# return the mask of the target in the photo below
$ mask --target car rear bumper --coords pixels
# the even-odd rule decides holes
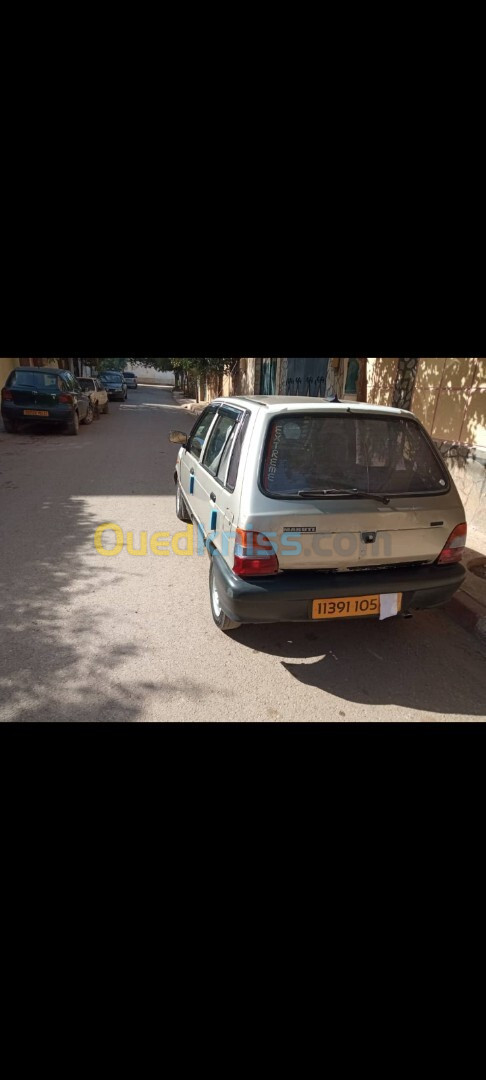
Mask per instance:
[[[315,572],[287,572],[271,578],[243,579],[234,575],[218,552],[213,548],[212,555],[220,603],[226,615],[234,621],[244,623],[263,623],[312,620],[312,605],[314,600],[403,593],[402,612],[438,606],[449,601],[464,581],[466,571],[462,565],[409,567],[386,570],[331,574]]]
[[[69,405],[45,406],[41,404],[36,406],[19,406],[12,402],[3,402],[1,408],[2,417],[7,420],[16,423],[29,423],[33,422],[38,423],[46,422],[53,423],[69,423],[73,415],[73,408]],[[26,408],[36,412],[47,413],[47,415],[26,415]]]

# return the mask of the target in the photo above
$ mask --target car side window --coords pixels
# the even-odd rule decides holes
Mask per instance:
[[[231,458],[226,478],[226,486],[232,493],[236,486],[237,479],[242,449],[250,418],[250,413],[246,412],[237,428],[234,439],[230,448]]]
[[[211,431],[204,455],[202,463],[213,476],[218,476],[218,471],[220,467],[225,449],[230,439],[238,419],[238,412],[225,409],[221,410],[217,420]]]
[[[190,434],[187,446],[187,451],[198,460],[200,459],[205,440],[216,414],[216,409],[210,406],[201,416]]]

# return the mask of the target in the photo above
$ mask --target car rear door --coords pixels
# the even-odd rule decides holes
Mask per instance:
[[[206,536],[211,533],[219,550],[221,550],[222,533],[231,526],[234,512],[230,504],[231,500],[226,482],[233,444],[237,431],[245,416],[243,409],[225,404],[219,407],[216,419],[212,426],[205,444],[199,467],[198,482],[198,516]]]
[[[262,496],[251,524],[265,534],[270,533],[278,551],[279,563],[282,570],[348,570],[407,563],[434,563],[461,517],[461,505],[450,477],[423,429],[411,417],[401,429],[399,417],[381,416],[383,429],[372,427],[381,420],[353,413],[323,417],[323,431],[302,413],[280,418],[269,426],[260,482]],[[351,488],[364,492],[362,497],[351,495]],[[330,491],[326,496],[316,494],[320,489]],[[349,489],[350,495],[337,493]],[[281,498],[286,488],[289,497]]]
[[[10,386],[14,403],[23,410],[45,412],[57,405],[59,390],[63,387],[57,372],[45,373],[32,369],[32,371],[14,371],[10,378]]]

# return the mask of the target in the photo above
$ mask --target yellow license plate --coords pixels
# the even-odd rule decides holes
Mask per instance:
[[[364,596],[318,600],[313,601],[313,619],[330,619],[373,616],[379,616],[381,611],[379,595]]]
[[[49,412],[47,411],[33,410],[24,410],[24,415],[27,416],[49,416]]]

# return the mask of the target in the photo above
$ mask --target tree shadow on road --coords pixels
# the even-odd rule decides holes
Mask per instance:
[[[194,680],[185,679],[183,691],[174,681],[163,678],[150,683],[126,674],[123,666],[141,651],[132,641],[130,612],[112,630],[112,642],[105,626],[112,627],[113,613],[105,611],[101,599],[104,587],[128,573],[112,565],[110,560],[93,561],[90,557],[97,520],[79,497],[64,498],[51,493],[46,513],[53,528],[45,529],[38,515],[32,520],[27,504],[21,521],[12,522],[6,514],[0,520],[0,539],[2,554],[0,569],[0,719],[10,721],[135,721],[144,717],[152,700],[162,704],[165,700],[180,701],[184,712],[195,713],[198,700],[208,695],[208,688]],[[88,594],[100,596],[99,606],[82,604]],[[133,581],[134,570],[127,574]]]

